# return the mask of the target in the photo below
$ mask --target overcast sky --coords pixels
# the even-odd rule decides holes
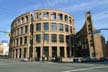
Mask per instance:
[[[0,28],[0,30],[6,31],[10,31],[10,26],[13,20],[18,16],[29,11],[33,11],[32,12],[35,10],[42,9],[54,9],[61,10],[67,12],[73,16],[74,16],[75,22],[75,27],[76,31],[79,31],[82,27],[84,25],[85,17],[85,12],[87,11],[91,11],[92,16],[93,26],[97,29],[104,28],[108,28],[108,0],[0,0],[0,25],[1,23]],[[8,36],[6,34],[0,33],[0,40],[8,40]],[[107,39],[108,37],[108,31],[102,31],[101,34],[103,34]]]

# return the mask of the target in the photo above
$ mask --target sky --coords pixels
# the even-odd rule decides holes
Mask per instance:
[[[90,11],[92,15],[93,26],[97,29],[106,28],[108,28],[108,0],[0,0],[0,23],[1,23],[0,27],[0,31],[8,31],[8,32],[10,31],[10,27],[13,20],[17,17],[22,14],[30,11],[33,12],[34,10],[43,9],[52,9],[61,10],[67,12],[73,16],[74,16],[75,23],[74,21],[76,32],[80,30],[83,26],[85,21],[85,12]],[[8,35],[4,33],[0,33],[0,41],[3,40],[9,40],[9,39]],[[106,37],[105,38],[107,41],[108,39],[108,31],[104,31],[106,30],[102,31],[101,30],[101,34]]]

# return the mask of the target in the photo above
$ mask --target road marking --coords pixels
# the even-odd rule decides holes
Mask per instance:
[[[93,69],[98,68],[107,68],[108,66],[100,66],[96,67],[86,68],[76,69],[72,70],[62,71],[63,72],[72,72],[81,71]]]

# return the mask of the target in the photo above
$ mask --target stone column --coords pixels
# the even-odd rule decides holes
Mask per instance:
[[[52,48],[53,47],[49,46],[49,60],[53,59],[52,58]]]
[[[29,58],[29,47],[27,48],[26,57]]]
[[[14,49],[14,59],[16,59],[16,49]]]
[[[19,60],[19,49],[17,49],[17,57]]]
[[[21,58],[24,58],[24,48],[22,48],[21,53]]]
[[[56,13],[56,20],[58,20],[58,13]]]
[[[63,16],[63,21],[65,21],[64,18],[64,13]]]
[[[60,49],[61,48],[57,47],[57,56],[60,56]]]
[[[64,47],[64,57],[67,58],[67,47]]]
[[[33,47],[33,57],[34,61],[37,56],[36,53],[36,49],[37,48]]]
[[[12,54],[11,52],[11,57],[13,60],[14,56],[14,52],[15,51],[11,50]]]
[[[43,47],[41,47],[40,50],[40,58],[42,61],[43,51]]]

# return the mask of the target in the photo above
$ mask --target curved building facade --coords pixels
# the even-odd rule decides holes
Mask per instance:
[[[93,27],[91,13],[89,12],[86,13],[86,18],[84,26],[82,28],[76,35],[77,49],[78,49],[76,53],[77,57],[79,57],[86,58],[84,57],[95,58],[99,59],[106,56],[104,54],[105,46],[105,42],[104,37],[99,34],[100,33],[95,33],[96,31],[97,30]]]
[[[45,9],[47,10],[38,10],[34,11],[34,14],[33,14],[30,12],[24,14],[18,17],[12,22],[11,29],[10,46],[10,53],[9,53],[11,58],[18,59],[25,58],[29,58],[37,60],[42,60],[42,59],[44,56],[45,60],[50,60],[54,58],[54,57],[58,57],[62,58],[62,61],[68,61],[73,60],[69,57],[72,57],[72,45],[70,41],[71,37],[70,35],[74,34],[74,17],[69,14],[65,12],[57,10],[49,10]]]

